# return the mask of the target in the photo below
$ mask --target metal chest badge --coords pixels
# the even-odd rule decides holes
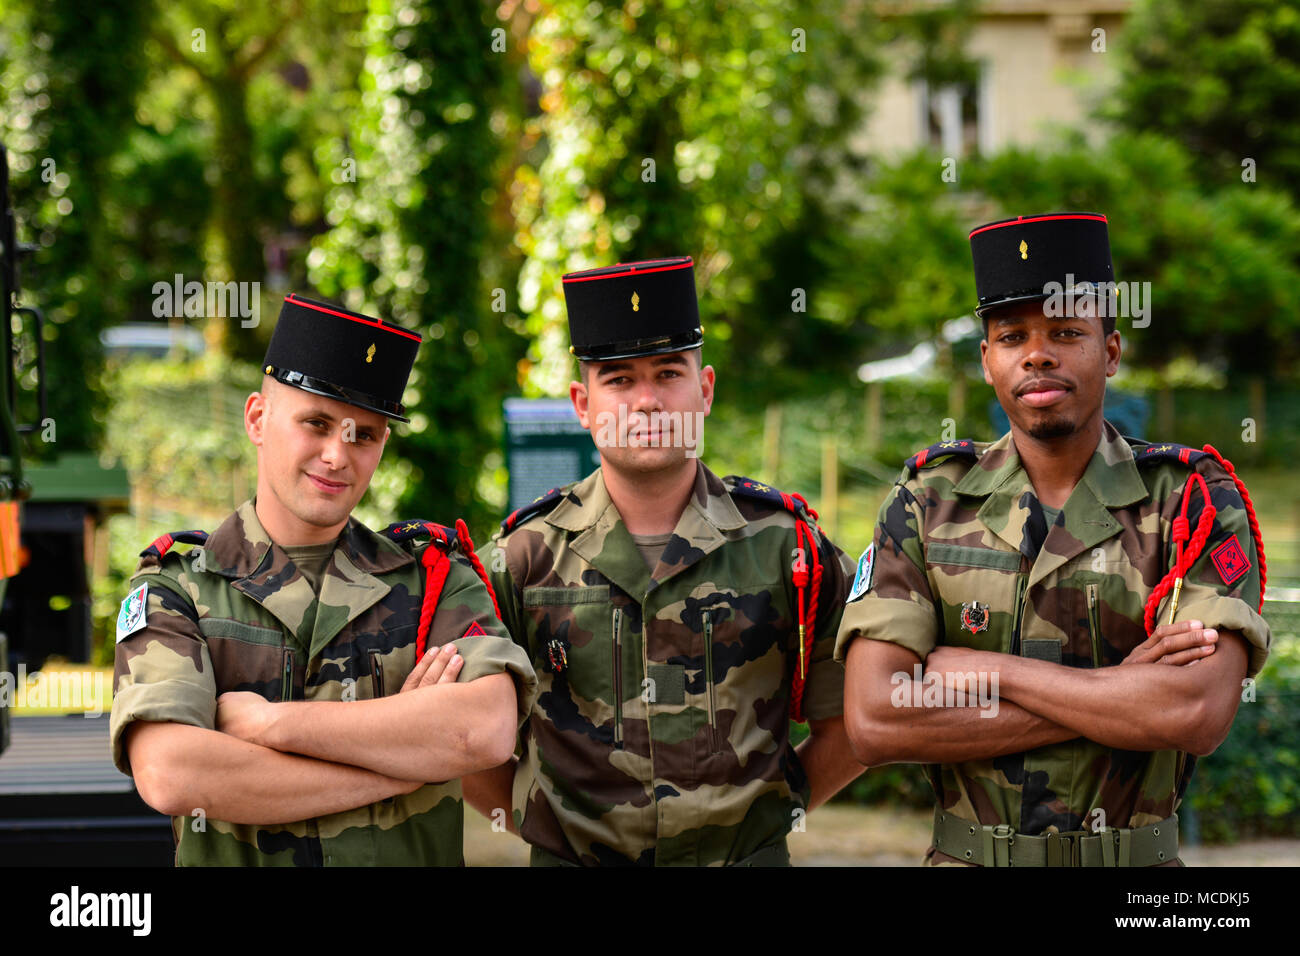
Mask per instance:
[[[559,674],[563,673],[567,666],[567,657],[564,644],[559,638],[552,638],[547,645],[547,650],[548,658],[554,673]]]
[[[971,633],[976,634],[987,629],[989,621],[989,612],[988,605],[975,601],[963,603],[961,615],[962,627]]]

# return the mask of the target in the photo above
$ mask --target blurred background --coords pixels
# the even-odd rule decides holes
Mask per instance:
[[[1108,414],[1130,436],[1218,447],[1249,483],[1264,529],[1276,650],[1225,746],[1200,764],[1189,799],[1189,862],[1300,860],[1300,653],[1296,640],[1300,574],[1300,498],[1292,472],[1300,456],[1300,216],[1300,0],[962,0],[915,2],[503,0],[290,0],[265,6],[223,0],[0,0],[0,134],[23,257],[17,303],[44,312],[13,317],[14,409],[29,496],[1,619],[11,671],[111,666],[113,621],[138,552],[162,532],[214,526],[253,490],[254,460],[240,417],[285,292],[313,293],[417,329],[425,339],[406,398],[413,422],[397,429],[358,516],[375,528],[406,517],[468,521],[476,541],[486,540],[508,509],[510,445],[503,401],[565,396],[572,372],[559,276],[571,270],[668,255],[695,256],[707,361],[718,370],[717,399],[703,455],[716,474],[745,473],[807,496],[842,549],[858,555],[903,458],[943,438],[994,439],[1006,429],[979,369],[968,229],[1001,217],[1061,209],[1107,214],[1117,280],[1148,285],[1149,322],[1119,321],[1126,354],[1108,397]],[[927,844],[929,792],[916,767],[873,770],[808,825],[804,862],[915,862]],[[181,307],[171,290],[190,282],[233,283],[254,295],[259,318]],[[469,862],[509,859],[523,844],[484,830]]]

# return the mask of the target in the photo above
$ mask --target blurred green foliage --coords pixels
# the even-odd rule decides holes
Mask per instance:
[[[503,159],[497,128],[505,121],[506,64],[504,56],[487,53],[491,33],[485,6],[476,0],[433,4],[397,0],[372,4],[364,33],[368,56],[361,80],[362,92],[349,142],[353,155],[323,149],[316,158],[333,182],[326,201],[332,229],[317,243],[308,259],[315,287],[359,310],[385,315],[425,335],[405,396],[412,424],[395,429],[391,452],[411,464],[410,479],[393,520],[415,516],[449,523],[462,516],[475,525],[499,519],[504,491],[480,480],[501,457],[498,442],[501,397],[512,388],[524,342],[503,322],[514,271],[489,253],[504,237],[488,213]]]
[[[1209,189],[1243,184],[1244,160],[1253,160],[1253,179],[1260,185],[1300,196],[1300,5],[1296,0],[1196,0],[1174,3],[1163,0],[1142,0],[1134,4],[1116,50],[1121,58],[1121,81],[1105,113],[1129,129],[1166,135],[1186,147],[1192,173]]]
[[[1242,700],[1227,740],[1209,757],[1200,760],[1186,799],[1195,810],[1201,837],[1206,843],[1231,842],[1245,838],[1269,836],[1300,837],[1300,741],[1295,730],[1300,724],[1300,622],[1292,610],[1283,624],[1281,613],[1271,617],[1267,608],[1265,613],[1274,629],[1275,645],[1265,667],[1255,680],[1254,700]]]

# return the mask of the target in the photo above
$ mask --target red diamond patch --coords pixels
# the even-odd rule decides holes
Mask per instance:
[[[1211,558],[1221,578],[1226,585],[1231,585],[1242,578],[1251,567],[1251,563],[1241,548],[1235,535],[1224,542],[1211,553]]]
[[[480,636],[487,636],[487,632],[483,629],[477,621],[473,621],[461,638]]]

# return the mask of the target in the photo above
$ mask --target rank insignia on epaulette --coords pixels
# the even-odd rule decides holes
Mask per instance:
[[[762,501],[774,507],[780,508],[795,514],[807,508],[807,504],[800,496],[785,493],[763,482],[741,476],[727,476],[732,481],[731,494],[746,498]],[[815,513],[811,512],[815,521]]]
[[[382,534],[395,542],[400,542],[411,539],[427,536],[435,541],[445,545],[456,537],[455,530],[436,523],[419,519],[394,522],[382,530]]]
[[[915,475],[918,469],[941,458],[951,456],[969,457],[973,460],[979,456],[973,441],[964,439],[943,441],[923,449],[908,459],[905,464],[911,474]]]
[[[539,513],[549,510],[557,505],[562,496],[562,489],[557,487],[536,498],[531,502],[513,512],[501,522],[501,529],[503,534],[511,531],[521,522]]]
[[[1181,464],[1193,467],[1201,458],[1206,457],[1206,452],[1187,446],[1175,443],[1153,443],[1146,446],[1133,449],[1134,458],[1139,465],[1160,461],[1176,461]]]
[[[168,533],[159,537],[148,547],[139,553],[142,558],[151,556],[160,560],[176,542],[204,545],[209,537],[206,532],[199,530],[189,530]]]

